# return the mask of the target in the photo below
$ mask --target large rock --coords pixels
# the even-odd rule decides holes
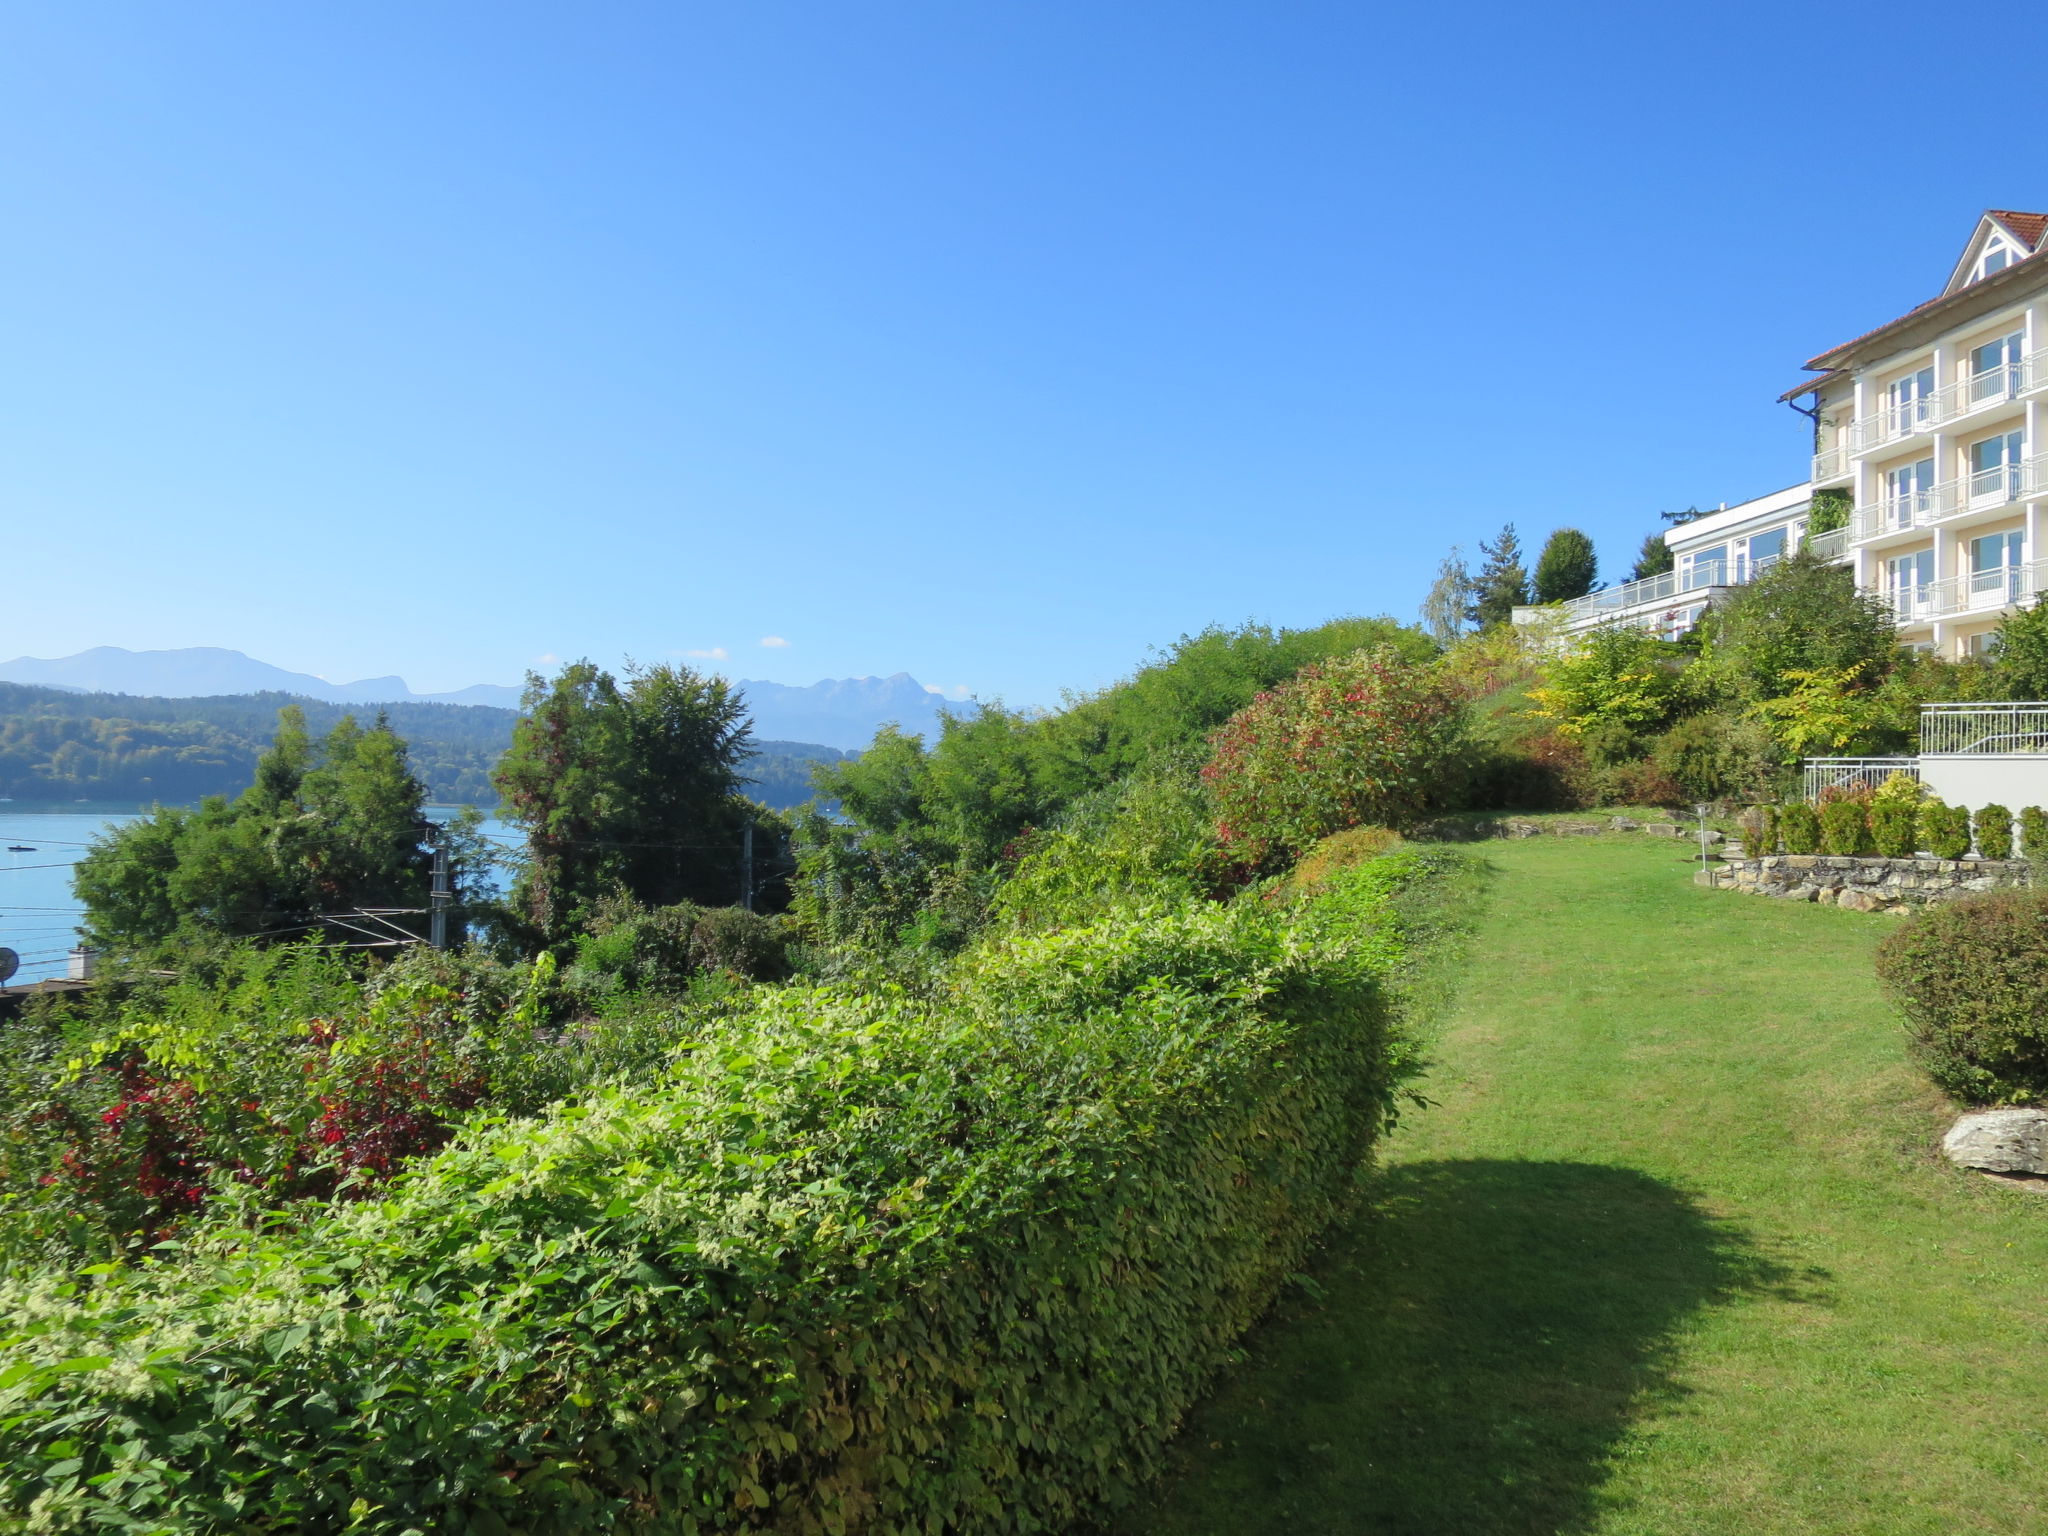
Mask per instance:
[[[1964,1166],[2002,1173],[2024,1173],[2048,1175],[2048,1111],[2028,1108],[2007,1108],[1973,1112],[1961,1116],[1943,1138],[1943,1152],[1953,1161]]]

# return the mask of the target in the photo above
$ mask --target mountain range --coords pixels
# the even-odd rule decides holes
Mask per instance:
[[[119,647],[97,647],[60,659],[21,657],[0,664],[0,681],[71,691],[161,698],[187,698],[282,692],[335,704],[439,703],[516,709],[521,689],[483,683],[451,692],[417,694],[397,675],[336,685],[314,675],[288,671],[233,650],[209,647],[134,652]],[[827,679],[804,687],[754,680],[739,680],[751,711],[756,739],[819,743],[846,751],[866,747],[878,726],[893,721],[906,730],[934,737],[947,701],[903,672],[884,678]]]

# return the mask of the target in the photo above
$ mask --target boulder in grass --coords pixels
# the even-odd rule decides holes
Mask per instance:
[[[1944,1137],[1942,1150],[1954,1163],[1991,1172],[2048,1175],[2048,1111],[2031,1108],[2003,1108],[1971,1112],[1960,1117]]]

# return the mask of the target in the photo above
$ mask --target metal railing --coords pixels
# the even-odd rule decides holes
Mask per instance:
[[[1831,561],[1845,558],[1848,553],[1851,530],[1847,525],[1836,529],[1809,535],[1807,542],[1807,549],[1819,559]]]
[[[1811,758],[1804,760],[1802,790],[1804,799],[1814,803],[1827,790],[1878,789],[1895,773],[1902,773],[1916,782],[1921,778],[1918,759],[1909,757],[1871,757],[1867,758]]]
[[[1812,479],[1817,485],[1848,478],[1851,473],[1849,446],[1845,439],[1830,447],[1822,449],[1815,453],[1812,460]]]
[[[1922,755],[2048,755],[2048,701],[1999,704],[1975,703],[1933,704],[1921,706],[1920,741]]]
[[[2048,559],[2027,564],[1965,574],[1915,586],[1888,589],[1880,593],[1900,621],[1909,622],[1976,612],[1991,612],[2048,591]]]
[[[1856,418],[1848,428],[1848,452],[1863,453],[1915,434],[1931,431],[1975,412],[2048,387],[2048,347],[2015,361],[1977,372],[1915,398],[1887,402],[1879,409]],[[1819,456],[1815,458],[1815,479],[1821,478]]]
[[[2048,492],[2048,456],[2039,455],[2020,462],[2000,466],[1940,483],[1902,496],[1890,497],[1856,510],[1851,526],[1857,542],[1887,534],[1932,525],[1967,513],[1989,509]]]

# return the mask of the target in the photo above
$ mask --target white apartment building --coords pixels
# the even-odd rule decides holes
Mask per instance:
[[[1813,358],[1804,366],[1821,374],[1781,397],[1795,404],[1810,397],[1816,426],[1812,489],[1849,491],[1854,501],[1848,528],[1825,537],[1828,552],[1852,563],[1859,586],[1882,594],[1894,607],[1904,640],[1952,657],[1980,651],[2003,615],[2047,587],[2048,429],[2048,260],[2041,260],[2048,215],[1994,209],[1983,214],[1941,294],[1895,320]]]
[[[1702,614],[1731,587],[1749,582],[1797,547],[1806,532],[1812,487],[1802,484],[1734,506],[1725,506],[1667,531],[1666,542],[1674,557],[1674,568],[1667,573],[1612,586],[1554,607],[1517,607],[1512,614],[1516,624],[1548,623],[1557,614],[1564,634],[1578,634],[1602,624],[1619,624],[1648,629],[1673,640],[1697,624]]]

